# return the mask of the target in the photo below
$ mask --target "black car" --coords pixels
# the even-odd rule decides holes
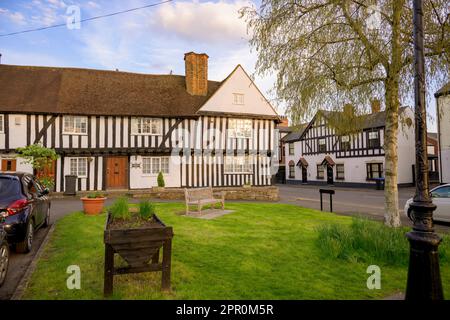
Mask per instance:
[[[4,231],[2,226],[0,226],[0,287],[2,286],[6,278],[7,270],[8,270],[9,258],[9,245],[6,238],[6,232]]]
[[[3,228],[6,233],[7,240],[10,244],[14,245],[17,252],[25,253],[31,250],[35,231],[41,227],[45,227],[49,225],[50,217],[50,208],[51,204],[48,196],[49,190],[40,184],[38,180],[33,175],[26,173],[0,173],[0,219],[3,218]]]

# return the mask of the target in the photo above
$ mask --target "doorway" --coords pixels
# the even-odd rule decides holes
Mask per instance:
[[[333,176],[333,166],[329,165],[327,165],[327,184],[332,184],[334,183]]]
[[[106,157],[106,189],[128,189],[128,157],[124,156],[120,156],[116,157]]]

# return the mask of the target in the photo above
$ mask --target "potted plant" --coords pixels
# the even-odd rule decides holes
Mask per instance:
[[[165,183],[163,173],[161,172],[160,171],[157,177],[157,181],[158,187],[153,187],[152,189],[157,192],[159,192],[163,191],[165,187]]]
[[[83,203],[83,209],[85,214],[90,215],[97,215],[101,213],[103,209],[105,200],[108,199],[102,194],[97,192],[95,193],[91,193],[86,196],[87,197],[82,197],[81,199]]]
[[[137,210],[130,209],[127,198],[120,198],[110,207],[104,231],[105,256],[104,273],[104,295],[107,296],[113,293],[113,276],[122,274],[148,272],[162,272],[162,290],[170,290],[171,252],[171,243],[173,236],[172,227],[168,227],[156,216],[154,207],[152,203],[146,200],[140,202]],[[116,253],[125,261],[126,265],[114,266],[118,259],[113,259]]]
[[[248,181],[244,183],[243,186],[245,188],[251,188],[251,186],[252,186],[250,181]]]

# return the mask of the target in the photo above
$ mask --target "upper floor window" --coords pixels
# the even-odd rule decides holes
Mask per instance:
[[[231,138],[251,138],[252,136],[252,120],[242,119],[229,119],[228,122],[228,137]]]
[[[164,174],[169,174],[169,157],[144,157],[143,160],[143,174],[150,174],[157,175],[160,171]]]
[[[243,105],[244,103],[244,94],[234,93],[233,94],[233,104],[238,105]]]
[[[289,155],[294,155],[294,143],[289,143]]]
[[[79,178],[86,178],[87,176],[87,158],[71,158],[70,161],[70,173],[71,175],[75,175]]]
[[[379,147],[380,145],[379,132],[377,131],[371,131],[373,132],[368,132],[368,147],[371,148]]]
[[[340,142],[341,143],[340,148],[341,150],[346,151],[350,149],[350,138],[347,134],[347,136],[342,136]]]
[[[226,156],[225,159],[225,167],[224,169],[225,173],[252,173],[252,164],[250,160],[251,160],[249,156]]]
[[[322,139],[318,139],[318,151],[321,152],[326,152],[326,139],[324,138],[320,138]]]
[[[87,121],[88,121],[87,117],[81,116],[64,116],[63,131],[64,134],[87,134]]]
[[[162,133],[162,119],[138,117],[140,118],[132,118],[132,134],[145,135],[161,135]]]
[[[0,115],[0,133],[4,133],[4,123],[3,125],[4,120],[4,116],[2,115]]]

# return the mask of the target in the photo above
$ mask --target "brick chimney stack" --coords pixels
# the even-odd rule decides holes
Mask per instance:
[[[277,125],[280,127],[289,127],[289,122],[287,116],[280,116],[280,118],[281,122]]]
[[[187,92],[191,95],[195,95],[206,96],[208,90],[207,86],[208,82],[208,55],[204,53],[199,54],[192,52],[190,52],[185,54],[184,58],[185,62],[185,74],[186,88]]]
[[[379,112],[380,112],[381,108],[381,103],[379,99],[372,99],[371,102],[371,110],[372,114]]]

